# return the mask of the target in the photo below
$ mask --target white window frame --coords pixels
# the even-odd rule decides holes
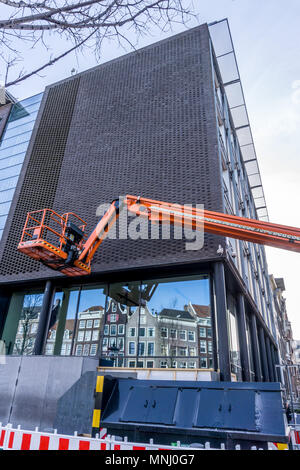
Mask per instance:
[[[90,354],[91,356],[95,356],[97,353],[97,343],[93,343],[95,344],[91,344],[90,350]],[[93,351],[93,350],[95,350],[94,354]]]
[[[115,325],[110,325],[110,336],[117,336],[117,325],[113,324]],[[112,332],[115,331],[115,333]]]
[[[123,324],[119,324],[118,327],[118,335],[124,335],[125,333],[125,325]]]
[[[129,341],[128,344],[128,354],[129,356],[133,356],[136,355],[136,342],[134,341]],[[133,344],[134,346],[133,348],[134,352],[130,352],[130,345]]]
[[[195,331],[189,330],[188,331],[188,341],[191,342],[195,342]],[[191,335],[193,339],[190,339],[190,335]]]
[[[185,330],[179,330],[179,340],[184,341],[188,340],[187,339],[187,331]],[[181,334],[184,333],[183,336],[184,336],[182,339]]]
[[[168,328],[166,327],[161,327],[160,330],[161,338],[169,339],[168,338]],[[166,336],[163,336],[163,330],[166,334]]]
[[[136,327],[130,327],[129,330],[129,335],[127,335],[131,338],[132,337],[136,337]],[[134,334],[131,334],[133,330]]]
[[[83,342],[84,340],[84,331],[78,331],[77,340],[79,342]]]
[[[148,327],[147,334],[149,338],[155,338],[155,327]],[[150,331],[154,332],[153,333],[153,335],[150,335]]]
[[[147,344],[147,356],[155,356],[155,342],[153,341],[148,341]],[[153,345],[153,354],[149,354],[149,345]]]

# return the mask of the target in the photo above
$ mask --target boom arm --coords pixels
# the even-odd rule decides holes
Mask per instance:
[[[21,241],[17,249],[36,259],[38,259],[50,267],[72,276],[89,274],[91,262],[96,251],[108,234],[110,229],[119,217],[121,211],[126,207],[129,212],[147,219],[152,223],[168,223],[215,234],[294,251],[300,252],[300,229],[251,219],[174,204],[135,196],[127,195],[120,204],[118,200],[113,201],[107,212],[103,216],[90,236],[84,242],[84,232],[79,242],[78,239],[80,230],[76,227],[72,229],[68,223],[69,214],[84,222],[79,217],[71,213],[61,216],[48,209],[39,212],[50,211],[62,220],[62,232],[59,236],[60,240],[59,249],[54,245],[47,243],[42,237],[44,231],[50,227],[44,224],[45,214],[43,216],[43,222],[38,226],[29,228],[27,222],[33,213],[28,214]],[[25,234],[29,235],[34,228],[39,234],[37,238],[31,235],[26,241]],[[76,238],[75,242],[70,238],[73,233]]]

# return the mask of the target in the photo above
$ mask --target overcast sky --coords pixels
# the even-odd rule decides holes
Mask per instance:
[[[300,161],[300,131],[300,0],[194,0],[194,5],[198,18],[190,21],[188,27],[228,17],[235,48],[258,159],[268,208],[270,221],[300,227],[300,193],[299,189]],[[285,281],[288,312],[293,328],[295,339],[300,339],[300,288],[298,275],[300,271],[300,255],[277,249],[267,248],[269,271],[276,277],[283,277]],[[69,56],[63,61],[44,71],[43,76],[30,79],[9,91],[18,98],[22,99],[44,90],[44,86],[70,76],[73,67],[78,73],[98,64],[91,53],[85,52],[78,62],[74,56]],[[139,41],[138,47],[142,47],[186,29],[182,24],[175,24],[172,31],[163,34],[153,28],[151,35]],[[126,52],[111,42],[104,47],[102,62],[118,57]],[[44,51],[37,48],[25,55],[25,65],[39,64],[46,59]],[[53,50],[61,48],[61,43],[55,41],[53,45]],[[4,11],[5,7],[0,6],[0,16]]]

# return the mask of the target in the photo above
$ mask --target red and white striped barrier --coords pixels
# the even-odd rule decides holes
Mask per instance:
[[[72,436],[63,435],[63,434],[39,432],[37,428],[33,431],[22,430],[19,425],[17,429],[12,428],[10,424],[5,427],[0,428],[0,447],[4,450],[108,450],[110,447],[110,443],[105,440],[107,436],[106,429],[101,429],[101,436],[92,439],[87,437],[78,436],[76,433]]]
[[[0,422],[0,449],[7,450],[111,450],[116,451],[121,450],[154,450],[169,451],[184,450],[188,451],[199,450],[220,450],[213,447],[207,441],[203,447],[190,447],[182,445],[179,441],[174,445],[154,444],[152,439],[147,443],[139,443],[129,442],[126,437],[121,441],[116,440],[115,436],[107,435],[107,430],[103,428],[97,436],[93,438],[78,436],[76,432],[71,436],[54,433],[39,432],[37,427],[34,431],[23,430],[20,426],[13,428],[11,424],[2,427]],[[268,443],[269,450],[287,449],[287,444],[280,444]],[[297,445],[300,444],[300,431],[294,431],[294,436],[291,441]],[[221,444],[221,450],[225,450],[225,444]],[[236,445],[234,450],[240,450],[240,446]],[[256,447],[252,447],[251,450],[260,450]]]
[[[295,426],[295,428],[293,429],[291,429],[291,440],[293,448],[293,450],[300,450],[300,426]]]

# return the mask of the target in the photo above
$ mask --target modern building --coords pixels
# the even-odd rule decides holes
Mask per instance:
[[[34,125],[35,121],[42,97],[42,93],[18,102],[13,102],[11,95],[8,95],[6,104],[0,107],[0,135],[1,139],[0,146],[0,241],[2,236],[4,226],[6,222],[17,183]]]
[[[194,250],[199,240],[179,236],[178,231],[171,230],[171,239],[144,237],[131,224],[131,238],[107,239],[95,254],[91,276],[71,279],[27,257],[16,250],[28,211],[49,207],[62,214],[71,210],[85,219],[91,232],[99,218],[99,206],[127,193],[179,204],[203,204],[206,209],[267,220],[267,212],[256,155],[228,23],[224,20],[210,25],[205,24],[121,57],[47,87],[43,94],[13,105],[0,145],[0,158],[6,172],[2,216],[3,233],[0,251],[0,280],[1,302],[0,336],[12,354],[17,340],[17,324],[21,321],[27,295],[42,300],[32,354],[42,355],[48,342],[52,308],[58,305],[56,334],[59,338],[52,350],[55,356],[65,355],[64,331],[75,332],[76,347],[70,354],[105,355],[109,347],[116,349],[120,366],[153,367],[179,367],[206,368],[219,373],[219,380],[276,381],[280,349],[276,335],[275,314],[264,246],[205,233],[203,248]],[[162,330],[179,344],[163,344]],[[90,305],[104,306],[105,316],[98,309],[93,320]],[[151,331],[160,322],[160,346],[157,334],[152,341]],[[80,328],[84,321],[95,321],[93,328]],[[95,326],[104,317],[103,330]],[[169,365],[165,353],[175,356]],[[75,320],[72,328],[67,326],[69,320]]]
[[[284,278],[276,278],[272,275],[270,275],[270,282],[273,295],[273,299],[277,333],[277,340],[278,344],[280,361],[278,365],[281,373],[281,379],[285,386],[288,395],[290,396],[290,390],[291,388],[294,399],[300,399],[300,390],[299,386],[300,378],[300,369],[297,363],[296,344],[294,340],[291,322],[289,321],[286,304],[286,300],[284,296],[285,287]]]

